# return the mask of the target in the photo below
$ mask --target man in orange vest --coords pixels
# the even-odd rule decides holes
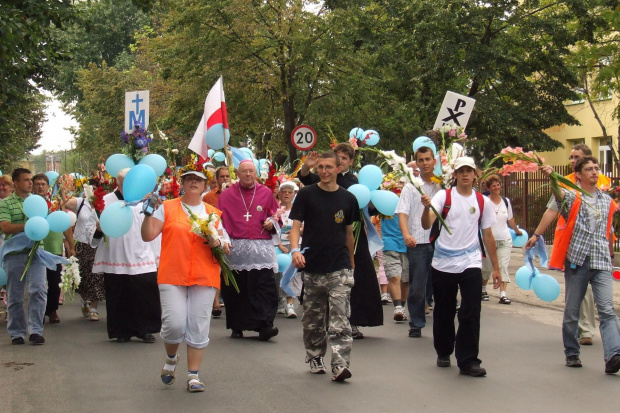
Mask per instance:
[[[594,302],[592,291],[589,286],[586,293],[581,307],[578,328],[579,326],[579,340],[581,345],[593,345],[593,331],[595,327]],[[537,240],[553,222],[557,216],[558,222],[556,229],[556,237],[559,229],[563,228],[565,224],[562,217],[558,215],[558,210],[553,195],[547,205],[547,209],[533,235],[526,244],[526,248],[532,248]],[[575,144],[572,149],[569,158],[571,169],[574,171],[575,165],[580,158],[593,155],[591,150],[586,144]],[[602,190],[608,190],[611,180],[603,174],[598,174],[597,187]],[[574,172],[565,176],[574,183],[578,182]],[[554,238],[554,246],[558,240]],[[556,250],[552,251],[552,258]],[[563,269],[561,266],[556,269]]]
[[[611,273],[613,252],[612,243],[611,222],[617,206],[609,196],[596,187],[600,170],[597,159],[591,156],[583,156],[575,165],[575,176],[580,181],[582,189],[589,193],[592,197],[583,196],[578,192],[573,192],[566,189],[554,189],[554,196],[561,215],[567,223],[558,244],[563,247],[560,252],[564,255],[565,279],[565,307],[562,328],[563,341],[565,349],[567,367],[582,367],[579,357],[580,349],[578,338],[578,313],[588,284],[591,284],[600,319],[600,330],[604,351],[605,373],[612,374],[620,372],[620,322],[614,310],[613,301],[613,290]],[[554,169],[550,166],[546,165],[540,168],[548,178]]]

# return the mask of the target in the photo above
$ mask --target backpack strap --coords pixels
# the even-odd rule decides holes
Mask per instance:
[[[481,221],[484,211],[484,196],[480,193],[476,191],[475,193],[479,207],[480,214],[479,215],[478,225],[479,229],[478,233],[479,243],[481,251],[483,257],[486,257],[486,253],[483,242],[481,228]],[[506,203],[505,199],[504,197],[504,200]]]
[[[507,211],[508,209],[508,199],[506,197],[502,196],[502,198],[506,207]]]
[[[441,215],[444,221],[448,213],[451,208],[451,189],[453,188],[449,188],[445,190],[446,194],[446,197],[444,205],[442,211]]]

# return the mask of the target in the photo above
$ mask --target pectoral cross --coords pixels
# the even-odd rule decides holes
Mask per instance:
[[[252,216],[249,212],[248,210],[244,216],[246,218],[246,222],[248,222],[250,217],[252,217]]]

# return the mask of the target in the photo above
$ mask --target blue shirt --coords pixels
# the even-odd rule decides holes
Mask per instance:
[[[383,251],[397,251],[395,252],[405,253],[407,250],[401,230],[400,231],[398,216],[395,215],[392,219],[387,219],[381,218],[381,233],[384,244]]]

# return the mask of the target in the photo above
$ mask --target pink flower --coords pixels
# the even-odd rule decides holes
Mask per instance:
[[[468,136],[464,133],[462,133],[457,137],[460,139],[466,139],[467,137]]]
[[[349,142],[356,150],[358,147],[358,142],[357,138],[353,137],[351,138],[349,138]]]
[[[455,137],[456,135],[456,130],[452,129],[449,132],[449,136],[451,137]]]

